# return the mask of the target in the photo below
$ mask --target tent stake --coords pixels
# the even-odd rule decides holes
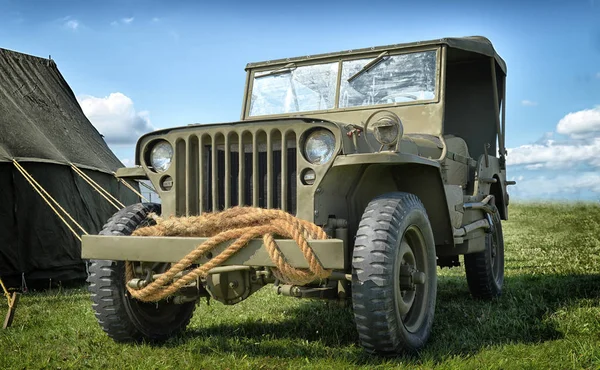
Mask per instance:
[[[20,294],[16,292],[13,292],[11,299],[9,300],[10,302],[8,311],[3,325],[3,329],[5,329],[9,328],[12,324],[14,317],[18,301],[19,301]]]
[[[8,302],[8,311],[3,325],[3,329],[6,329],[11,326],[13,321],[18,301],[20,296],[17,292],[13,292],[11,296],[1,279],[0,278],[0,284]]]

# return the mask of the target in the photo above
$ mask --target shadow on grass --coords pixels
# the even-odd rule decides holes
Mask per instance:
[[[280,358],[328,357],[356,364],[375,364],[383,361],[400,362],[419,362],[425,359],[439,362],[451,356],[473,354],[488,346],[495,346],[510,343],[537,343],[562,338],[556,322],[551,316],[556,310],[574,305],[581,299],[600,297],[600,275],[541,275],[506,277],[504,296],[493,301],[480,301],[470,298],[465,278],[440,276],[439,282],[436,315],[432,334],[426,348],[417,355],[406,355],[393,359],[383,359],[366,354],[360,347],[354,325],[351,308],[342,308],[334,304],[317,301],[308,301],[286,313],[288,319],[282,322],[274,323],[263,322],[259,320],[233,324],[223,324],[192,329],[181,336],[162,345],[177,346],[184,342],[193,341],[195,349],[202,353],[220,352]]]

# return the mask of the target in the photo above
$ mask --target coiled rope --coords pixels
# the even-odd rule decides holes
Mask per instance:
[[[156,225],[139,228],[131,235],[138,236],[164,236],[209,237],[210,239],[201,244],[152,283],[138,290],[127,286],[128,290],[133,297],[141,301],[154,302],[164,299],[198,278],[205,278],[211,269],[220,265],[242,248],[252,239],[262,236],[264,244],[271,259],[277,268],[273,270],[276,277],[282,281],[298,285],[303,285],[309,282],[326,278],[331,274],[331,270],[325,270],[307,241],[313,239],[327,239],[326,233],[318,226],[310,222],[299,219],[286,212],[280,210],[249,207],[235,207],[221,212],[204,214],[200,216],[183,217],[164,219],[153,214],[149,216],[156,221]],[[309,265],[309,270],[293,268],[285,259],[275,241],[275,236],[292,239],[297,243]],[[204,264],[186,273],[180,278],[175,280],[175,276],[185,270],[220,244],[234,240],[227,248]],[[126,281],[134,279],[134,266],[129,261],[126,265]]]

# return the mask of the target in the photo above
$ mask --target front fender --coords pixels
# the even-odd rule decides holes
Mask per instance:
[[[333,164],[333,167],[353,165],[370,164],[382,164],[386,163],[393,164],[418,164],[426,166],[430,166],[438,169],[439,171],[440,166],[439,162],[424,158],[413,154],[390,152],[377,152],[379,153],[341,155],[336,158]]]
[[[118,178],[128,179],[135,180],[142,180],[149,179],[144,169],[140,165],[135,167],[125,167],[117,169],[115,176]]]
[[[367,205],[375,196],[391,192],[405,192],[417,195],[427,210],[434,233],[436,245],[444,245],[453,246],[454,241],[451,221],[448,208],[444,186],[438,162],[411,154],[390,152],[379,152],[381,153],[341,155],[336,158],[333,165],[319,186],[320,190],[315,196],[315,207],[322,222],[326,221],[326,217],[333,216],[348,219],[351,235],[353,235]]]

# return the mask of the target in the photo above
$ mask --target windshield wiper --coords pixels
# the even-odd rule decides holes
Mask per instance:
[[[272,70],[259,75],[255,75],[254,79],[257,79],[269,76],[285,74],[289,74],[290,73],[297,68],[295,64],[293,63],[289,63],[284,66],[278,69]]]
[[[364,73],[367,72],[388,57],[388,51],[384,51],[379,55],[375,58],[369,62],[359,71],[346,80],[349,82],[351,82],[358,77]]]

